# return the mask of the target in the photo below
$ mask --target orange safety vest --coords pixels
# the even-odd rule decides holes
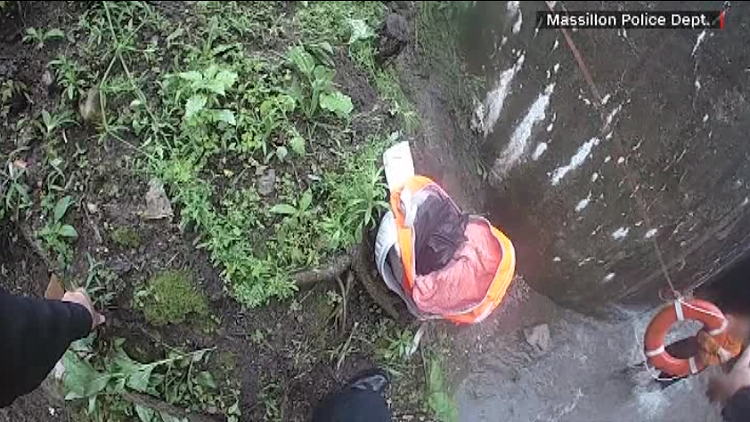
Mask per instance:
[[[515,250],[510,240],[499,230],[492,226],[487,220],[481,219],[486,222],[498,243],[502,252],[502,257],[494,278],[483,300],[473,308],[464,313],[444,315],[443,317],[456,323],[465,324],[470,324],[482,321],[501,303],[514,276],[515,268]],[[402,207],[402,196],[407,192],[414,194],[429,186],[438,190],[447,198],[450,198],[440,187],[429,178],[416,175],[406,180],[403,185],[391,191],[390,200],[390,205],[396,221],[399,249],[404,271],[402,286],[405,292],[410,295],[413,290],[416,276],[416,268],[414,260],[414,242],[415,238],[413,229],[405,224],[405,217]]]

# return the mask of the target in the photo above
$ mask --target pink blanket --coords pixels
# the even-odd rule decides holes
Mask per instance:
[[[457,250],[449,264],[442,269],[423,276],[417,276],[412,296],[416,304],[421,311],[439,315],[462,313],[472,309],[484,299],[496,273],[502,257],[502,252],[497,240],[492,234],[489,226],[483,221],[473,220],[467,225],[465,233],[468,240]]]

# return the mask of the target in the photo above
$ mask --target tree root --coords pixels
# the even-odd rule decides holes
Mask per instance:
[[[370,240],[365,233],[361,242],[346,253],[335,257],[329,265],[295,273],[292,277],[299,288],[310,288],[320,282],[338,280],[348,270],[352,270],[365,289],[375,302],[392,318],[396,320],[400,320],[400,314],[396,307],[396,302],[385,285],[380,279],[374,266],[373,254]]]
[[[38,240],[34,236],[30,227],[26,224],[25,224],[19,222],[15,223],[17,228],[21,233],[28,246],[32,249],[37,256],[43,261],[46,266],[48,271],[54,271],[58,269],[58,267],[54,260],[50,257],[49,253],[43,248]]]
[[[394,320],[398,321],[402,318],[396,307],[396,302],[383,282],[379,280],[379,276],[372,273],[378,273],[374,266],[374,260],[371,245],[366,236],[357,248],[357,253],[353,256],[352,268],[355,273],[357,278],[374,301]]]
[[[353,255],[352,250],[351,252],[334,257],[330,264],[326,266],[302,271],[292,274],[292,277],[296,283],[297,286],[301,288],[306,288],[314,286],[317,283],[322,281],[333,280],[345,273],[352,265]]]
[[[166,413],[181,420],[185,419],[190,422],[220,422],[222,418],[210,416],[204,414],[192,413],[150,396],[133,392],[124,392],[123,394],[124,398],[136,405],[147,407],[158,412]]]

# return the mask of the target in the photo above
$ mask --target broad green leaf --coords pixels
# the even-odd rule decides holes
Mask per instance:
[[[153,422],[156,415],[156,413],[153,409],[143,406],[136,404],[135,406],[135,410],[141,422]]]
[[[295,135],[290,139],[288,143],[292,150],[297,154],[301,156],[305,154],[305,143],[304,139],[299,135]]]
[[[220,95],[224,95],[226,90],[232,86],[236,82],[238,75],[235,73],[227,70],[223,70],[218,72],[211,80],[208,84],[206,88],[215,93]]]
[[[95,396],[106,388],[107,385],[112,378],[111,374],[100,373],[93,368],[90,363],[80,358],[76,353],[69,351],[64,354],[63,359],[63,364],[65,368],[65,373],[63,379],[63,385],[66,393],[65,400],[71,400]]]
[[[188,72],[183,72],[178,74],[179,77],[186,80],[193,82],[200,82],[203,80],[203,76],[200,72],[196,71],[190,71]]]
[[[236,122],[234,114],[232,111],[224,109],[218,110],[213,113],[213,117],[215,121],[223,122],[236,127]]]
[[[196,382],[200,385],[204,387],[212,389],[216,389],[217,385],[211,373],[205,371],[201,371],[198,375]]]
[[[288,55],[289,60],[293,63],[302,74],[309,76],[311,76],[313,71],[315,67],[315,61],[312,55],[311,55],[301,46],[295,46],[289,50]]]
[[[58,201],[55,206],[53,211],[54,221],[56,222],[62,220],[62,219],[73,202],[73,198],[70,196],[65,196]]]
[[[295,215],[297,212],[296,208],[290,205],[286,204],[277,204],[269,209],[269,212],[276,214],[285,215]]]
[[[149,383],[152,371],[154,367],[150,365],[142,365],[141,370],[129,376],[126,383],[127,387],[139,392],[144,393],[148,391]]]
[[[372,28],[362,19],[348,19],[347,22],[349,24],[351,31],[350,40],[349,38],[348,44],[352,44],[357,41],[371,38],[376,35]]]
[[[329,86],[333,83],[333,81],[335,74],[334,70],[325,66],[317,66],[314,70],[314,76],[315,80],[314,83],[321,88]]]
[[[194,115],[202,110],[206,106],[207,100],[206,96],[200,95],[194,95],[188,99],[185,108],[185,114],[184,119],[187,120],[191,119]]]
[[[324,93],[320,95],[320,107],[333,113],[339,117],[347,119],[353,110],[353,105],[349,96],[345,95],[338,91],[331,93]]]
[[[308,190],[306,191],[305,191],[300,200],[299,205],[299,209],[300,211],[304,211],[308,209],[312,202],[312,196],[311,192]]]
[[[78,234],[74,227],[70,225],[63,225],[58,232],[59,235],[63,237],[74,239],[78,238]]]

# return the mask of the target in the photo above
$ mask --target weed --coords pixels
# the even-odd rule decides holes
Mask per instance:
[[[382,321],[378,328],[378,332],[375,344],[375,354],[376,358],[388,371],[397,376],[400,376],[409,371],[410,366],[407,364],[411,357],[410,352],[413,344],[414,334],[408,329],[401,330]]]
[[[270,382],[261,391],[259,395],[259,400],[264,408],[264,421],[269,422],[280,422],[284,421],[284,414],[281,399],[282,401],[283,390],[279,384],[274,382]]]
[[[42,135],[45,141],[50,140],[58,130],[67,125],[77,123],[72,118],[71,112],[67,110],[58,113],[50,114],[45,108],[41,112],[41,117],[42,121],[34,120],[34,124],[38,129]]]
[[[457,409],[450,390],[445,372],[444,360],[441,355],[435,353],[431,353],[427,363],[427,404],[432,413],[439,422],[453,422],[457,421]]]
[[[157,398],[167,404],[194,411],[205,411],[209,409],[223,413],[230,422],[238,422],[240,414],[238,403],[239,392],[235,389],[223,389],[219,387],[212,373],[204,369],[213,349],[204,349],[189,353],[170,351],[164,359],[148,363],[142,363],[130,357],[123,348],[124,339],[117,339],[101,353],[93,348],[93,337],[74,343],[62,358],[66,371],[62,382],[66,400],[83,400],[87,401],[86,414],[89,420],[100,422],[136,417],[142,422],[172,422],[180,419],[163,411],[149,408],[136,398],[138,394]]]
[[[145,288],[135,293],[135,307],[142,310],[148,322],[156,325],[177,324],[185,322],[188,316],[193,316],[199,322],[205,322],[209,316],[209,311],[206,299],[198,290],[193,282],[192,275],[187,271],[167,271],[151,279]]]
[[[90,254],[87,254],[88,272],[84,287],[92,299],[97,309],[105,309],[111,306],[114,300],[124,291],[126,284],[120,281],[115,273],[105,267],[103,263],[93,259]]]
[[[341,1],[339,2],[311,2],[305,7],[300,7],[296,13],[295,18],[304,38],[313,41],[335,43],[350,40],[354,32],[351,22],[355,20],[361,21],[371,27],[377,26],[384,16],[387,10],[381,2],[363,2]]]
[[[84,71],[77,62],[64,55],[60,55],[49,63],[50,67],[55,70],[57,83],[63,88],[63,91],[68,100],[73,100],[76,98],[80,98],[84,91],[85,82],[83,76]]]
[[[47,41],[58,39],[65,39],[65,34],[62,30],[55,28],[45,31],[32,27],[26,28],[26,33],[23,38],[23,42],[34,43],[37,50],[41,50],[44,46]]]
[[[23,181],[26,170],[25,163],[16,161],[8,160],[7,167],[7,172],[0,170],[0,177],[3,177],[0,181],[0,198],[2,198],[2,206],[0,206],[0,220],[8,216],[14,221],[18,220],[21,211],[31,206],[32,202],[29,193],[29,189]]]
[[[55,253],[57,257],[58,263],[61,267],[66,268],[72,259],[72,252],[69,243],[77,239],[78,234],[74,227],[63,222],[65,216],[74,202],[72,196],[65,196],[57,201],[52,208],[46,208],[46,222],[44,227],[35,234],[45,243],[47,248]]]
[[[124,248],[133,249],[137,248],[141,245],[142,241],[141,235],[136,230],[131,227],[127,226],[120,226],[113,230],[110,236],[113,242],[117,245]]]
[[[288,60],[294,67],[300,77],[294,81],[290,92],[302,109],[306,117],[310,119],[314,116],[319,106],[341,118],[347,118],[353,109],[351,99],[334,88],[333,79],[336,71],[324,65],[317,64],[314,56],[305,50],[304,46],[297,46],[290,49],[287,55]]]
[[[379,164],[380,155],[387,142],[370,142],[370,147],[362,151],[355,157],[346,163],[344,171],[340,173],[332,173],[327,176],[326,183],[331,193],[328,203],[328,212],[323,222],[323,230],[327,239],[327,245],[330,249],[335,250],[348,247],[361,240],[363,231],[372,227],[376,224],[382,211],[387,209],[388,205],[384,200],[386,196],[386,187],[382,180],[383,169]]]

